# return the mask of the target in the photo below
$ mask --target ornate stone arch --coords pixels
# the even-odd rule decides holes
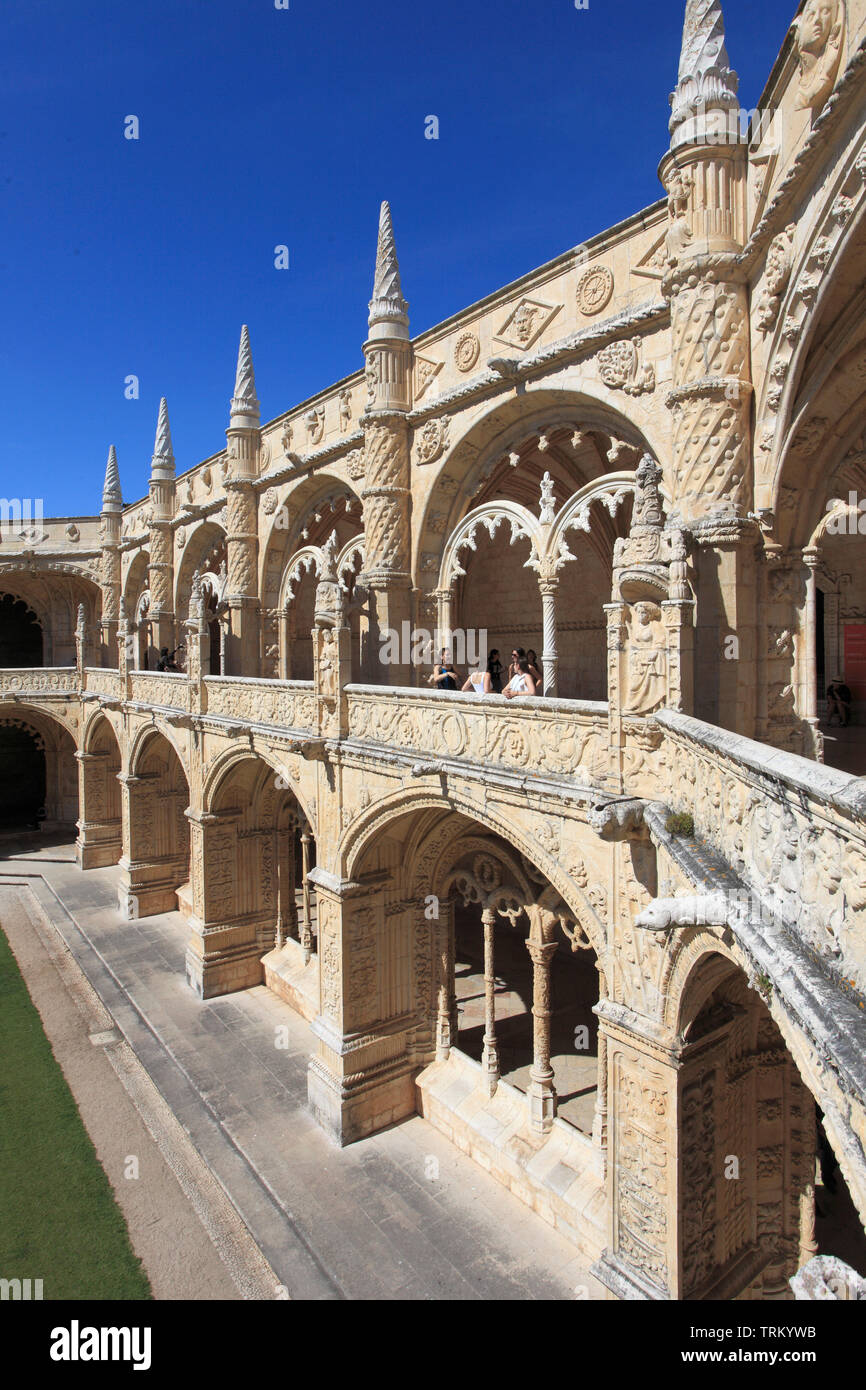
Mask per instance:
[[[866,252],[866,201],[863,190],[861,151],[856,147],[824,191],[802,247],[797,248],[778,309],[757,409],[756,458],[757,505],[773,509],[780,541],[787,544],[796,539],[796,518],[792,517],[786,490],[802,486],[809,492],[822,469],[816,455],[819,450],[844,450],[858,434],[856,419],[847,429],[837,402],[822,407],[821,397],[828,382],[846,355],[862,347],[865,292],[862,288],[862,269]],[[839,330],[831,351],[814,358],[813,349],[830,321]],[[801,521],[801,530],[812,530],[815,517]],[[852,276],[858,283],[853,294],[845,282]],[[863,405],[859,405],[859,432],[863,429]]]
[[[152,721],[139,727],[134,733],[129,747],[128,766],[130,775],[135,775],[143,757],[147,750],[146,744],[155,733],[163,737],[177,756],[182,771],[187,781],[187,785],[191,787],[191,774],[186,752],[180,745],[175,731],[167,721],[159,716],[153,716]]]
[[[439,573],[439,586],[441,590],[450,589],[455,579],[466,573],[459,561],[460,551],[465,548],[476,549],[476,538],[481,528],[485,529],[492,539],[503,522],[511,525],[511,545],[524,538],[530,542],[530,555],[526,565],[539,558],[542,541],[538,520],[525,508],[515,503],[505,502],[491,502],[470,512],[452,533],[445,545]]]
[[[361,812],[343,833],[338,850],[338,860],[344,878],[352,878],[373,838],[384,831],[390,823],[409,813],[427,809],[455,811],[506,841],[536,867],[574,915],[597,957],[602,960],[605,948],[606,930],[585,894],[548,850],[505,817],[479,806],[457,789],[449,787],[448,794],[428,788],[408,787],[388,794]]]

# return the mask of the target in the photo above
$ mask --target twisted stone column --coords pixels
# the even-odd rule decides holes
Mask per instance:
[[[403,415],[378,413],[364,418],[366,482],[361,494],[364,508],[365,566],[361,581],[369,591],[370,615],[366,652],[362,652],[362,664],[368,679],[379,684],[400,685],[409,683],[411,668],[409,635],[411,627],[409,428]],[[380,657],[387,633],[397,634],[401,641],[400,661],[383,668]]]
[[[227,517],[227,568],[228,572],[226,596],[229,610],[229,630],[226,645],[227,674],[253,676],[259,675],[259,602],[257,594],[257,567],[258,545],[257,500],[253,485],[248,481],[237,479],[226,481]]]
[[[558,654],[556,612],[556,600],[559,583],[558,578],[551,576],[540,579],[539,584],[542,601],[543,623],[543,641],[542,664],[544,680],[544,696],[556,697],[558,688]]]

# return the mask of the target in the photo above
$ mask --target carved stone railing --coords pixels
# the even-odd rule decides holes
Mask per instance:
[[[42,696],[77,692],[80,683],[76,667],[57,667],[55,668],[10,668],[0,669],[0,694],[19,694],[23,697],[31,693]]]
[[[121,678],[118,671],[104,668],[94,668],[88,667],[85,672],[85,689],[90,694],[94,694],[111,699],[117,699],[121,697]]]
[[[313,683],[306,681],[270,681],[239,677],[207,677],[205,681],[208,716],[235,719],[251,724],[261,724],[293,729],[316,730],[317,709]]]
[[[130,687],[129,696],[130,701],[151,706],[187,711],[189,702],[189,686],[186,676],[182,673],[135,671],[131,673],[129,683]]]
[[[780,921],[835,975],[841,987],[866,994],[866,780],[761,744],[666,709],[655,716],[655,723],[663,732],[663,743],[653,756],[655,787],[641,786],[640,793],[654,795],[677,811],[693,815],[696,837],[726,861],[760,901]]]
[[[526,698],[509,700],[497,695],[479,697],[455,692],[427,692],[404,688],[352,685],[347,688],[349,738],[415,754],[429,762],[461,760],[536,777],[574,777],[584,786],[603,786],[607,776],[608,710],[606,703]]]

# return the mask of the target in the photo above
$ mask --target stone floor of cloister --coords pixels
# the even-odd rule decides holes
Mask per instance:
[[[502,1300],[599,1298],[605,1295],[569,1242],[419,1116],[342,1150],[334,1147],[313,1120],[306,1105],[306,1071],[311,1048],[309,1025],[263,986],[201,1003],[188,988],[183,967],[188,928],[178,912],[125,923],[115,908],[118,868],[79,871],[71,841],[34,835],[0,841],[0,888],[19,884],[30,891],[93,985],[123,1035],[226,1192],[291,1298]],[[276,1029],[285,1029],[288,1048],[275,1047]]]

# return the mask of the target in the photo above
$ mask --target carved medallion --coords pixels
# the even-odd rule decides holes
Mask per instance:
[[[459,335],[454,345],[454,360],[458,370],[464,373],[468,372],[476,365],[480,352],[480,341],[476,334],[470,330],[466,330]]]
[[[577,304],[581,312],[588,316],[596,315],[604,309],[612,297],[614,286],[614,276],[607,266],[594,266],[584,272],[579,279],[576,292]]]

